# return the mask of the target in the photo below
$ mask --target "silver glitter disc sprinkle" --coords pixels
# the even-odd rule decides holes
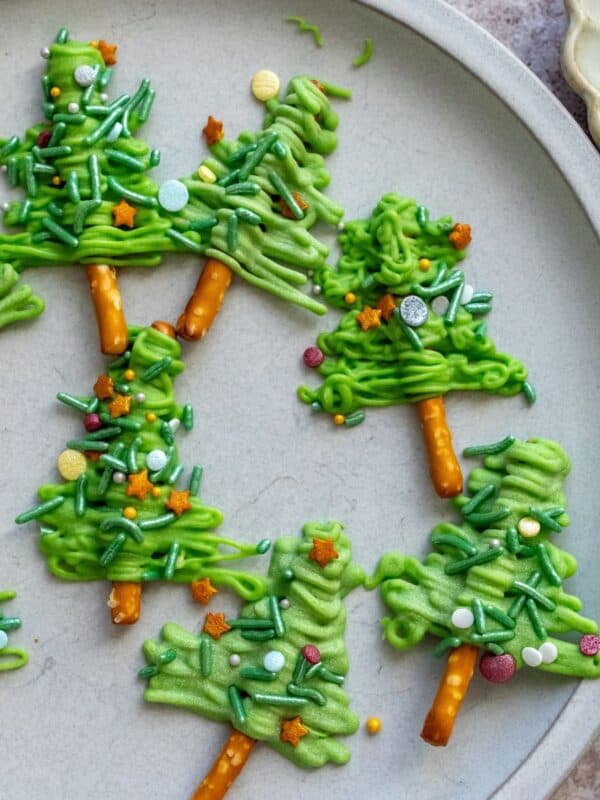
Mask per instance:
[[[400,305],[400,314],[403,321],[410,327],[418,327],[424,324],[428,317],[428,313],[427,306],[423,299],[415,295],[409,295],[403,299]]]

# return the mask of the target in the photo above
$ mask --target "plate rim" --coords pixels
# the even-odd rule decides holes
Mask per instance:
[[[475,22],[441,0],[352,0],[358,4],[371,9],[410,29],[433,44],[467,69],[507,106],[525,126],[545,151],[562,176],[586,215],[596,236],[600,241],[600,204],[594,196],[594,186],[600,185],[600,160],[594,146],[564,106],[523,62],[498,40]],[[600,681],[579,681],[544,735],[490,797],[496,800],[511,800],[515,797],[547,798],[568,774],[591,741],[600,731],[600,722],[587,712],[600,700]]]

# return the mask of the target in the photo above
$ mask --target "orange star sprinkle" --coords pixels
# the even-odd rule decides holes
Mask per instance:
[[[209,115],[207,123],[203,130],[207,145],[210,146],[220,141],[224,135],[223,123],[210,115]]]
[[[126,200],[122,199],[119,203],[112,208],[112,212],[114,219],[113,223],[115,227],[125,226],[133,229],[135,222],[135,218],[137,214],[137,208],[131,206]]]
[[[209,634],[213,639],[217,640],[225,633],[231,629],[231,627],[227,622],[226,617],[224,613],[209,613],[206,616],[203,628],[203,632]]]
[[[114,384],[113,379],[106,375],[103,374],[99,375],[93,388],[96,395],[99,400],[106,400],[112,398],[114,395]]]
[[[128,479],[128,486],[126,494],[131,497],[136,497],[144,502],[147,494],[153,489],[153,485],[147,478],[148,473],[146,469],[136,473],[129,474]]]
[[[117,45],[110,44],[101,38],[94,46],[100,51],[100,53],[107,67],[117,63],[116,58]]]
[[[198,602],[207,605],[214,594],[218,593],[218,591],[213,585],[209,577],[207,577],[201,580],[193,581],[191,585],[192,597]]]
[[[333,538],[323,539],[313,538],[313,547],[309,553],[309,559],[316,562],[319,566],[323,568],[329,563],[339,557],[339,553],[335,550]]]
[[[378,328],[381,324],[381,319],[382,311],[379,309],[373,309],[367,306],[356,316],[356,320],[360,326],[363,332],[365,332],[373,328]]]
[[[192,508],[189,498],[190,498],[190,494],[189,490],[181,491],[172,490],[166,503],[166,508],[172,511],[179,517],[183,512]]]
[[[107,405],[113,418],[117,418],[129,414],[131,406],[131,397],[123,395],[117,394],[112,402]]]
[[[294,718],[289,720],[282,720],[280,728],[280,741],[290,743],[293,748],[297,747],[301,739],[310,733],[309,729],[302,724],[302,720],[300,716]]]
[[[456,223],[453,228],[449,236],[449,240],[455,249],[461,250],[467,247],[471,241],[471,225],[464,223]]]
[[[294,215],[286,201],[282,197],[280,201],[281,212],[284,217],[291,219],[296,219],[296,216]],[[298,205],[301,210],[304,211],[308,208],[308,203],[305,202],[301,195],[297,192],[292,192],[292,196]]]
[[[385,321],[389,321],[396,308],[396,303],[393,295],[389,294],[385,294],[378,300],[377,305],[377,309],[381,310],[381,315]]]

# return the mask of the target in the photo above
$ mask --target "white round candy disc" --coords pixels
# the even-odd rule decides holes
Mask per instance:
[[[269,652],[264,656],[263,665],[266,671],[275,673],[281,671],[285,665],[285,656],[279,651],[274,650]]]
[[[439,295],[432,300],[431,305],[433,311],[440,316],[444,316],[448,309],[450,300],[444,295]]]
[[[189,198],[189,194],[185,185],[180,180],[168,180],[162,184],[159,190],[158,199],[159,203],[164,210],[171,212],[176,212],[181,210],[187,205]]]
[[[533,647],[528,647],[523,648],[521,652],[521,656],[525,664],[531,667],[537,667],[541,665],[543,661],[543,657],[539,650]]]
[[[0,650],[4,649],[8,643],[8,637],[5,631],[4,630],[0,630]]]
[[[165,452],[159,449],[156,449],[149,452],[146,457],[146,467],[152,471],[157,471],[163,468],[167,462],[167,456]]]
[[[542,658],[543,663],[546,664],[553,663],[557,659],[558,655],[558,650],[555,644],[549,641],[545,641],[539,648],[539,652]]]
[[[98,71],[90,65],[79,65],[74,72],[74,79],[77,84],[82,87],[87,87],[94,83]]]
[[[463,629],[471,627],[474,622],[474,616],[472,610],[466,607],[461,607],[454,610],[451,619],[452,623],[456,628]]]
[[[267,101],[277,96],[280,86],[280,80],[278,76],[270,70],[263,69],[259,71],[253,76],[251,86],[253,95],[260,101]]]
[[[427,305],[421,298],[416,295],[407,295],[402,301],[399,308],[401,317],[404,322],[411,327],[418,327],[426,322],[428,315]]]

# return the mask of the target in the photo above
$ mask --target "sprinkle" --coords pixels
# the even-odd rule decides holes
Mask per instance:
[[[346,416],[344,420],[344,425],[347,427],[354,427],[360,424],[365,420],[366,416],[364,412],[360,411],[356,411],[351,414]]]
[[[267,177],[277,192],[285,201],[290,211],[296,219],[302,219],[304,216],[304,212],[294,196],[283,180],[274,170],[271,169],[267,171]]]
[[[586,656],[596,656],[600,651],[600,637],[593,634],[587,634],[582,636],[579,642],[579,649],[582,654]]]
[[[543,661],[541,653],[536,648],[528,646],[529,647],[524,647],[521,651],[521,656],[525,664],[531,667],[537,667],[541,665]]]
[[[474,615],[470,608],[465,607],[461,607],[454,610],[451,616],[451,621],[455,628],[466,629],[471,627],[474,622]]]
[[[65,229],[48,216],[41,219],[41,221],[43,226],[60,241],[72,248],[77,248],[79,244],[79,240]]]
[[[108,132],[106,136],[107,142],[111,144],[118,140],[123,130],[123,125],[119,122],[115,122],[114,124]]]
[[[165,235],[172,240],[180,244],[190,250],[199,254],[203,254],[204,250],[200,245],[172,228],[165,231]]]
[[[321,655],[319,649],[314,645],[310,644],[306,644],[302,650],[302,656],[308,664],[314,665],[320,663],[321,659]]]
[[[84,473],[77,478],[75,490],[74,508],[76,517],[82,517],[85,513],[87,506],[87,475]]]
[[[282,637],[285,632],[285,626],[282,619],[277,597],[271,594],[268,599],[268,605],[275,632],[277,637]]]
[[[130,473],[128,476],[128,485],[126,493],[128,497],[135,497],[144,502],[148,493],[152,491],[153,485],[147,479],[148,474],[146,469],[139,472],[134,472],[137,468],[137,462],[135,455],[137,448],[141,443],[141,439],[137,438],[130,446],[128,454],[128,468]]]
[[[502,440],[498,442],[490,444],[478,445],[468,447],[463,450],[463,456],[468,457],[484,455],[492,455],[502,453],[514,444],[516,440],[514,436],[509,435]]]
[[[457,535],[453,534],[436,534],[431,537],[432,544],[436,547],[447,545],[453,546],[460,550],[469,556],[473,556],[478,553],[478,549],[468,541]]]
[[[158,471],[164,468],[168,461],[167,454],[162,450],[158,449],[154,449],[146,455],[146,466],[152,471]]]
[[[562,584],[562,580],[559,574],[556,570],[553,564],[549,553],[544,543],[538,543],[535,548],[541,569],[549,583],[557,587]]]
[[[123,509],[123,516],[128,520],[134,520],[137,516],[137,510],[132,506],[128,506]]]
[[[264,69],[256,72],[251,81],[251,87],[254,97],[260,101],[265,102],[277,96],[280,88],[280,80],[276,73],[270,70]]]
[[[155,90],[150,88],[147,92],[145,98],[142,103],[137,115],[140,122],[144,122],[148,119],[155,97]]]
[[[147,421],[151,423],[155,422],[157,420],[157,416],[154,412],[149,412],[146,416]]]
[[[466,311],[473,315],[483,315],[489,313],[491,310],[491,304],[485,303],[470,302],[471,303],[464,304],[463,302],[463,306]]]
[[[268,539],[261,539],[257,544],[255,549],[257,554],[264,554],[268,552],[271,546],[271,541]]]
[[[148,679],[154,677],[159,674],[159,668],[155,665],[147,665],[139,670],[137,674],[139,678],[144,679]]]
[[[121,459],[107,453],[103,453],[100,457],[101,464],[111,467],[111,469],[126,473],[127,473],[127,466],[126,462]]]
[[[546,664],[553,663],[558,657],[558,650],[555,644],[550,641],[546,641],[539,647],[539,651],[542,657],[542,661]]]
[[[515,635],[514,630],[506,630],[502,631],[492,631],[481,634],[471,634],[471,642],[478,644],[503,641],[509,641],[513,639]]]
[[[228,624],[233,629],[246,630],[255,629],[253,630],[270,629],[274,626],[270,619],[260,618],[248,618],[240,617],[238,618],[228,620]]]
[[[434,647],[433,654],[435,657],[439,657],[445,654],[447,650],[459,647],[462,643],[459,637],[451,636],[443,639]]]
[[[213,585],[209,577],[206,577],[200,580],[193,581],[191,585],[191,589],[194,600],[206,606],[210,601],[213,595],[219,592]]]
[[[216,182],[217,177],[213,171],[205,165],[201,165],[198,170],[197,173],[199,177],[203,182],[211,184]]]
[[[187,204],[189,200],[189,193],[185,184],[178,180],[169,180],[161,184],[158,195],[158,201],[161,207],[167,211],[175,213],[182,210]]]
[[[238,174],[237,179],[244,182],[250,175],[256,167],[260,164],[267,153],[278,140],[277,132],[273,132],[264,136],[257,145],[253,152],[249,153],[243,165],[240,169]],[[272,179],[272,172],[276,176],[275,180],[280,180],[278,175],[273,170],[269,170],[267,176],[273,185],[276,186]],[[289,193],[286,186],[285,190]],[[284,196],[282,192],[279,193]]]
[[[306,348],[303,354],[303,359],[304,363],[307,367],[314,368],[318,367],[323,363],[324,359],[324,355],[321,349],[315,346],[310,347]]]
[[[138,421],[133,419],[129,419],[125,417],[121,417],[119,420],[118,425],[125,430],[129,431],[138,432],[141,428],[141,423]],[[107,424],[114,422],[113,418],[108,414],[101,412],[100,417],[103,422]]]
[[[275,634],[274,629],[270,628],[271,629],[259,630],[242,630],[242,637],[250,641],[266,641],[275,638]]]
[[[160,374],[171,366],[173,359],[169,356],[163,358],[145,370],[142,375],[141,378],[143,382],[149,382],[157,378]]]
[[[290,606],[290,602],[287,598],[283,598],[279,601],[279,605],[283,610],[287,610]]]
[[[252,695],[253,701],[259,704],[263,704],[277,706],[302,707],[308,702],[305,698],[294,697],[285,695],[261,693],[256,693]]]
[[[190,479],[189,490],[191,495],[197,496],[198,495],[202,478],[203,468],[197,465],[193,467]]]
[[[345,302],[350,305],[354,304],[355,303],[357,298],[355,294],[351,292],[347,292],[345,296],[344,297]]]
[[[190,221],[189,225],[189,229],[193,231],[201,232],[210,229],[218,224],[218,220],[215,216],[202,219],[194,220]]]
[[[562,531],[562,527],[558,521],[554,518],[564,514],[564,508],[557,508],[542,510],[530,506],[529,511],[531,515],[541,526],[550,530],[556,533],[560,533]]]
[[[526,538],[532,538],[538,535],[542,529],[539,521],[532,517],[522,517],[517,524],[517,528],[519,533]]]
[[[227,231],[227,246],[229,250],[233,252],[237,249],[238,245],[238,218],[234,213],[228,218]]]
[[[460,284],[454,291],[447,311],[445,317],[445,321],[446,325],[450,326],[454,324],[462,292],[462,288]]]
[[[376,306],[382,313],[382,317],[385,321],[389,321],[396,310],[396,300],[394,296],[388,293],[379,298]],[[355,295],[351,292],[351,296],[356,299]],[[346,295],[346,302],[349,295]]]
[[[447,575],[453,575],[471,569],[472,567],[487,563],[501,556],[504,552],[504,548],[497,548],[499,549],[483,551],[473,556],[466,559],[455,561],[445,565],[444,570]]]
[[[537,394],[535,389],[529,381],[525,381],[522,386],[522,390],[528,403],[532,404],[536,402]]]
[[[548,635],[540,616],[535,601],[531,598],[527,598],[525,604],[525,609],[535,633],[539,639],[543,639]]]
[[[468,522],[475,527],[488,527],[494,523],[506,518],[511,512],[508,508],[501,507],[497,509],[487,512],[473,512],[466,517]]]
[[[160,434],[167,444],[168,445],[173,445],[175,440],[173,428],[169,424],[167,421],[162,421],[160,428]]]
[[[212,669],[214,647],[213,643],[209,637],[202,635],[200,642],[200,659],[201,673],[203,677],[207,677],[211,675]]]
[[[142,404],[146,401],[146,397],[145,393],[141,392],[139,392],[134,395],[134,399],[138,404]]]
[[[336,550],[334,540],[330,538],[323,539],[317,538],[312,539],[313,546],[308,555],[309,560],[316,562],[321,568],[325,567],[332,561],[339,558],[339,554]]]
[[[211,115],[209,115],[207,122],[202,132],[209,147],[220,141],[224,135],[223,123],[215,118]]]
[[[266,653],[263,659],[263,666],[266,671],[270,673],[278,673],[285,667],[285,656],[279,651],[273,650]]]
[[[165,564],[164,573],[164,577],[167,581],[172,579],[175,571],[177,560],[180,550],[180,544],[177,542],[172,542],[169,548]]]
[[[62,505],[65,501],[65,497],[59,495],[52,499],[38,505],[18,515],[15,519],[15,523],[19,525],[44,516]]]
[[[155,530],[169,525],[176,520],[176,516],[172,513],[167,513],[153,518],[141,520],[138,527],[142,530]]]
[[[366,306],[355,318],[362,331],[365,332],[373,328],[378,328],[381,324],[381,317],[382,313],[380,309],[374,309]]]
[[[86,413],[88,409],[88,406],[86,402],[82,401],[75,397],[66,393],[59,392],[56,397],[61,402],[81,412]]]
[[[377,717],[371,717],[367,719],[365,727],[367,731],[370,735],[375,735],[380,732],[382,725],[381,720]]]
[[[358,68],[362,66],[368,62],[371,58],[373,54],[373,39],[369,37],[365,39],[363,51],[352,62],[354,67]]]
[[[475,629],[478,634],[484,633],[486,625],[483,604],[479,598],[473,598],[472,603],[472,610]]]
[[[194,410],[191,404],[186,404],[183,408],[182,412],[181,421],[185,430],[190,432],[193,428],[194,424]]]
[[[490,617],[506,628],[510,629],[514,629],[516,625],[515,620],[504,612],[492,605],[485,605],[485,613]]]
[[[280,198],[280,205],[282,216],[283,216],[289,219],[293,219],[297,217],[284,199]],[[308,204],[299,193],[294,191],[291,194],[293,198],[296,202],[298,207],[303,214],[309,206]]]
[[[493,683],[502,683],[506,682],[512,678],[516,671],[516,662],[513,656],[507,653],[499,655],[492,655],[487,653],[482,656],[479,664],[479,668],[482,675],[485,679]]]
[[[324,706],[327,702],[324,694],[317,689],[297,685],[292,682],[287,684],[286,690],[291,696],[306,698],[307,700],[311,700],[320,706]]]
[[[214,639],[217,640],[225,633],[232,629],[228,623],[223,613],[209,613],[206,616],[202,630]]]
[[[322,47],[322,37],[320,29],[318,25],[308,23],[304,18],[297,16],[289,16],[285,21],[296,23],[300,32],[305,32],[310,33],[313,35],[315,43],[318,47]]]
[[[131,397],[123,394],[117,394],[112,401],[108,404],[108,408],[113,419],[119,418],[130,413],[131,407]]]
[[[471,225],[464,223],[456,223],[452,229],[452,231],[449,235],[449,239],[453,247],[457,250],[462,250],[468,246],[472,239],[471,234]]]
[[[474,495],[461,509],[461,513],[466,517],[476,510],[480,505],[496,493],[496,486],[493,484],[487,484]]]
[[[118,195],[125,198],[138,205],[150,208],[155,208],[158,204],[156,198],[151,196],[130,190],[122,185],[112,176],[108,176],[107,181],[109,189],[110,189]]]
[[[174,468],[168,476],[167,480],[168,484],[172,485],[176,483],[184,472],[184,466],[180,464],[174,467]]]
[[[515,580],[512,584],[511,588],[527,596],[548,611],[554,611],[557,605],[551,600],[539,592],[528,582],[517,581]],[[510,612],[509,610],[509,615],[514,616]]]
[[[230,665],[236,667],[240,664],[241,660],[240,656],[234,653],[230,655],[229,660]]]
[[[60,453],[57,462],[57,466],[59,473],[63,479],[68,481],[75,480],[86,471],[87,465],[87,460],[83,453],[76,449],[70,448]]]
[[[133,228],[135,224],[135,218],[137,213],[137,209],[129,204],[126,200],[121,199],[119,203],[112,208],[113,222],[115,227],[125,226],[129,228]]]
[[[115,471],[112,475],[112,480],[114,483],[119,485],[125,483],[125,482],[127,478],[126,474],[123,472]]]
[[[192,505],[189,500],[190,492],[186,490],[182,491],[178,491],[172,490],[169,495],[169,497],[165,504],[166,508],[172,511],[179,517],[183,514],[183,512],[192,508]]]

